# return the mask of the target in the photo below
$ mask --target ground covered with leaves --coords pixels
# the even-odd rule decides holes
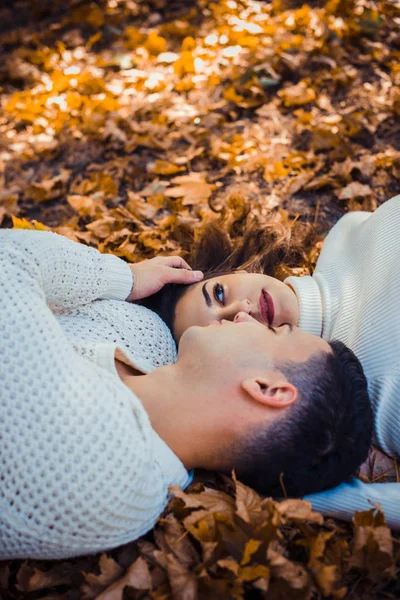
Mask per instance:
[[[0,9],[0,223],[4,227],[48,228],[131,261],[161,253],[186,253],[201,226],[214,219],[235,239],[252,219],[262,224],[272,209],[289,225],[295,221],[310,223],[320,239],[346,210],[371,210],[400,191],[400,6],[397,0],[317,0],[313,2],[238,0],[92,0],[18,0]],[[109,600],[151,598],[161,600],[227,599],[400,598],[400,549],[379,512],[355,515],[353,525],[323,518],[302,501],[263,499],[240,483],[216,476],[184,493],[179,490],[157,526],[144,539],[104,555],[54,563],[34,561],[11,561],[0,564],[0,597],[6,599]],[[305,273],[313,266],[321,243],[310,247]]]

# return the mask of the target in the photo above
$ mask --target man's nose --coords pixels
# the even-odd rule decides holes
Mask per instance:
[[[251,315],[243,311],[239,311],[235,316],[234,319],[233,319],[235,323],[246,322],[257,322]]]

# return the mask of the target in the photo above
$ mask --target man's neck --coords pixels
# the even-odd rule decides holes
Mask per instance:
[[[191,405],[188,395],[194,391],[188,391],[185,378],[181,377],[181,370],[177,362],[175,364],[157,368],[152,372],[139,377],[131,374],[121,377],[122,380],[141,401],[149,417],[152,427],[183,463],[188,470],[194,468],[199,451],[197,444],[199,437],[195,431],[197,427],[196,419],[191,418],[188,409]]]

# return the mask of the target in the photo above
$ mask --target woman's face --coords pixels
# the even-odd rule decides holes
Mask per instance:
[[[241,272],[218,276],[190,286],[178,302],[176,308],[174,327],[174,336],[177,342],[186,329],[194,325],[205,326],[216,320],[220,321],[224,319],[232,321],[238,312],[243,311],[250,315],[264,325],[279,326],[283,323],[298,324],[298,307],[296,295],[290,287],[277,279],[266,275]]]

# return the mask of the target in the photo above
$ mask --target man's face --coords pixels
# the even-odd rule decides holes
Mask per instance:
[[[290,324],[284,324],[279,327],[265,326],[244,312],[239,312],[234,321],[215,321],[206,327],[194,326],[186,330],[182,336],[179,348],[179,357],[190,356],[203,371],[204,377],[211,378],[214,373],[217,378],[240,379],[243,375],[242,370],[255,371],[271,368],[275,365],[289,361],[298,362],[305,362],[314,354],[321,351],[330,352],[330,347],[327,342],[316,336],[309,334]]]
[[[283,323],[297,324],[298,318],[297,298],[291,288],[277,279],[266,275],[248,273],[242,272],[214,277],[200,283],[190,286],[178,303],[175,311],[174,334],[175,339],[179,342],[181,336],[185,330],[194,325],[206,326],[215,321],[227,320],[232,321],[238,312],[242,311],[247,313],[260,323],[264,325],[279,326]]]

